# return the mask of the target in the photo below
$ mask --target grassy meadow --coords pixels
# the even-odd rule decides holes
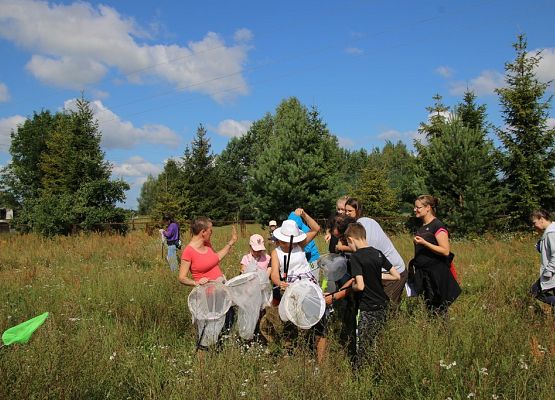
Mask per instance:
[[[552,399],[555,380],[555,319],[534,300],[527,296],[528,288],[537,277],[540,257],[534,248],[535,236],[488,237],[451,243],[464,292],[451,308],[448,320],[430,319],[417,299],[404,300],[400,313],[388,320],[369,366],[354,375],[340,344],[332,337],[328,360],[316,371],[313,356],[308,348],[289,354],[257,344],[249,345],[230,339],[220,351],[208,353],[203,363],[198,362],[195,352],[195,333],[187,306],[188,288],[180,285],[162,257],[160,238],[133,231],[127,237],[92,235],[46,239],[32,235],[0,235],[0,331],[47,311],[51,314],[27,344],[0,348],[0,399],[106,399],[443,399]],[[221,265],[228,279],[238,274],[240,257],[248,251],[248,234],[263,232],[251,225]],[[407,263],[414,249],[409,235],[398,235],[392,239]],[[214,247],[219,250],[229,238],[230,227],[217,227],[213,236]],[[321,252],[328,247],[320,236],[318,242]]]

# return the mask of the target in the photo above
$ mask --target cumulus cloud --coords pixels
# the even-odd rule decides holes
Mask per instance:
[[[361,55],[365,52],[361,49],[356,47],[349,47],[345,49],[345,51],[346,53],[352,55]]]
[[[230,137],[239,137],[246,133],[250,128],[252,124],[252,121],[246,120],[237,121],[232,119],[228,119],[221,121],[218,125],[214,130],[220,135]]]
[[[0,151],[8,152],[11,141],[11,137],[10,135],[12,131],[17,129],[18,125],[22,124],[27,118],[19,115],[15,115],[10,117],[0,119]]]
[[[545,82],[555,80],[555,48],[546,48],[544,49],[540,49],[542,58],[538,66],[537,72],[537,76],[540,81]],[[555,91],[555,87],[552,83],[548,90]],[[534,54],[537,50],[533,51]]]
[[[149,175],[156,176],[162,171],[162,167],[158,165],[152,163],[139,156],[133,156],[121,164],[113,163],[112,174],[117,177],[132,177],[145,179]]]
[[[8,88],[4,83],[0,82],[0,102],[4,102],[8,101],[10,97]]]
[[[90,103],[96,118],[99,123],[99,127],[102,133],[102,145],[106,148],[114,149],[112,148],[128,149],[140,143],[148,143],[175,146],[179,144],[180,140],[176,133],[166,126],[157,124],[150,125],[146,125],[142,127],[135,127],[131,122],[122,120],[119,116],[103,105],[100,100],[95,100]],[[72,99],[64,102],[64,108],[70,110],[75,110],[76,99]]]
[[[26,66],[27,70],[31,72],[36,78],[49,85],[65,88],[74,89],[80,89],[84,86],[98,82],[105,74],[107,69],[104,65],[87,58],[71,57],[52,58],[34,54]]]
[[[98,82],[105,76],[110,68],[118,69],[130,83],[139,83],[145,77],[166,81],[177,89],[201,92],[210,96],[219,102],[248,93],[248,87],[242,73],[250,46],[244,42],[252,39],[252,33],[246,29],[239,29],[235,35],[236,43],[228,46],[218,34],[209,31],[200,41],[190,41],[185,45],[145,44],[139,40],[149,35],[132,19],[121,16],[114,8],[103,5],[94,6],[85,2],[76,2],[72,4],[50,4],[44,1],[20,0],[16,2],[2,2],[0,9],[0,36],[34,53],[26,68],[39,80],[52,85],[74,88]]]
[[[453,75],[454,71],[450,67],[444,66],[440,66],[434,71],[445,78],[449,78]]]
[[[555,118],[547,118],[547,119],[546,123],[547,127],[552,129],[555,128]]]
[[[485,70],[477,77],[471,79],[470,81],[466,82],[459,81],[450,83],[449,94],[459,96],[464,94],[467,89],[473,91],[477,96],[486,95],[493,95],[496,88],[500,88],[505,85],[503,73],[493,70]]]

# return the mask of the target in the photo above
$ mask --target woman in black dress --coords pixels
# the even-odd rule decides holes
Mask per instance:
[[[421,220],[423,224],[416,232],[414,239],[415,255],[411,263],[414,268],[414,285],[417,293],[424,297],[428,310],[435,313],[442,314],[446,313],[449,305],[459,296],[461,290],[450,270],[450,253],[449,234],[444,224],[436,217],[437,199],[429,195],[421,195],[416,199],[414,208],[415,216]]]

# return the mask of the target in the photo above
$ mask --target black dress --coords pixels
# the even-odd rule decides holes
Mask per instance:
[[[450,270],[450,260],[448,256],[439,255],[426,247],[422,244],[415,244],[415,254],[414,258],[411,262],[414,267],[414,285],[417,293],[423,295],[428,309],[432,311],[446,311],[448,306],[460,295],[461,289]],[[416,235],[421,237],[432,244],[438,245],[436,236],[440,231],[444,231],[449,234],[446,228],[441,221],[436,218],[431,222],[421,227],[417,230]]]

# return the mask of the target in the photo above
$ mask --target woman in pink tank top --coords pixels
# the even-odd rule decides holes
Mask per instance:
[[[224,281],[225,278],[220,268],[219,263],[228,253],[237,240],[237,235],[235,226],[232,227],[232,235],[230,240],[220,251],[216,252],[212,249],[210,238],[212,234],[212,222],[207,217],[198,217],[191,222],[191,229],[193,237],[184,250],[181,259],[181,264],[179,272],[179,281],[183,284],[191,286],[203,285],[209,281]],[[192,277],[188,277],[190,272]]]

